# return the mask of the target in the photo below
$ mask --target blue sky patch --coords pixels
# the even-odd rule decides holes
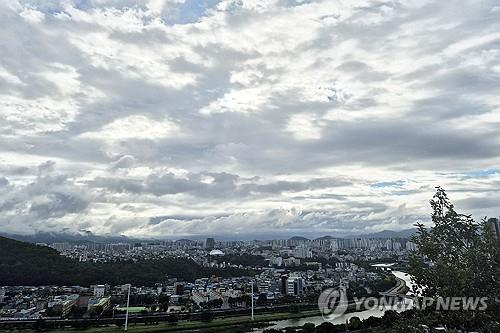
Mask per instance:
[[[375,183],[370,185],[370,187],[375,188],[395,187],[402,187],[405,183],[405,181],[403,180],[397,180],[395,181],[387,181]]]
[[[493,169],[489,169],[475,170],[463,173],[466,177],[471,178],[479,178],[488,177],[492,175],[498,174],[500,173],[500,169],[492,168]]]
[[[173,9],[173,15],[165,19],[166,23],[171,24],[187,24],[196,22],[205,15],[207,10],[215,7],[221,0],[187,0],[183,3],[179,4],[177,8]]]

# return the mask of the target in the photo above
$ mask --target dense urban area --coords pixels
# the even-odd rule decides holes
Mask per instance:
[[[364,288],[368,290],[384,277],[365,264],[378,261],[399,262],[404,261],[408,251],[414,249],[414,244],[407,239],[336,239],[327,237],[310,240],[300,237],[296,237],[286,240],[256,241],[215,241],[212,237],[202,241],[181,240],[146,243],[100,243],[78,244],[65,243],[37,244],[55,249],[63,256],[82,262],[109,263],[161,259],[172,257],[190,259],[201,266],[222,269],[231,267],[248,270],[248,276],[228,278],[208,276],[189,281],[176,278],[160,277],[163,282],[145,286],[131,286],[132,304],[143,306],[145,311],[166,310],[177,312],[208,308],[225,308],[244,307],[249,300],[250,286],[254,284],[258,304],[280,304],[306,300],[308,295],[314,295],[325,287],[342,284]],[[63,316],[90,314],[119,308],[128,289],[128,285],[94,285],[90,286],[38,287],[3,287],[0,292],[1,314],[3,318],[37,318],[41,316]]]
[[[0,288],[1,320],[11,319],[50,317],[66,318],[116,315],[124,311],[128,291],[130,286],[130,305],[134,312],[145,313],[164,312],[181,313],[220,309],[236,309],[250,307],[252,288],[256,307],[315,303],[320,292],[329,286],[346,286],[350,292],[350,296],[375,293],[391,288],[395,283],[395,279],[371,264],[379,262],[404,262],[409,251],[415,249],[415,244],[405,238],[340,238],[324,237],[312,240],[301,237],[294,237],[285,240],[253,241],[218,241],[210,237],[203,241],[183,240],[139,243],[83,243],[77,244],[66,242],[48,244],[38,243],[38,247],[48,247],[57,251],[60,255],[79,262],[106,263],[151,261],[172,258],[191,260],[201,267],[221,270],[238,269],[239,276],[227,277],[209,275],[189,280],[168,276],[159,276],[156,283],[141,285],[119,285],[99,284],[83,286],[9,286]]]
[[[357,299],[370,296],[403,297],[410,291],[408,280],[397,276],[398,270],[406,270],[413,254],[424,250],[414,241],[416,229],[407,230],[404,237],[383,237],[384,231],[375,237],[336,238],[327,236],[311,240],[303,237],[262,241],[230,241],[208,238],[204,240],[146,241],[131,240],[120,242],[71,241],[33,244],[0,237],[0,279],[4,286],[0,288],[0,329],[31,329],[40,330],[61,328],[82,329],[93,327],[122,327],[125,323],[146,325],[164,322],[174,331],[178,322],[209,322],[216,318],[222,323],[232,317],[251,316],[252,320],[246,327],[241,320],[238,327],[244,332],[260,326],[264,328],[274,319],[298,318],[318,315],[318,298],[327,287],[346,291],[347,301],[354,305]],[[384,321],[390,323],[397,322],[397,316],[410,316],[402,319],[408,321],[415,312],[407,311],[400,313],[389,310],[361,321],[356,316],[339,329],[358,329],[367,325],[379,327]],[[499,219],[491,218],[484,224],[486,234],[478,234],[479,239],[491,239],[488,251],[498,257]],[[335,325],[322,321],[325,332],[335,332]],[[496,265],[491,262],[489,269],[495,276]],[[425,237],[426,230],[419,227],[419,237]],[[282,332],[273,327],[262,332]],[[445,241],[440,241],[445,250],[450,248]],[[480,290],[497,292],[493,283],[492,288]],[[254,322],[254,314],[262,317]],[[470,325],[478,325],[476,318]],[[76,281],[64,284],[60,281]]]

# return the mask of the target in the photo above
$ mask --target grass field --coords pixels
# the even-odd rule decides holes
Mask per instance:
[[[143,332],[149,333],[158,332],[174,332],[195,330],[199,332],[208,331],[214,331],[211,329],[217,329],[217,332],[234,332],[233,328],[240,327],[251,327],[255,324],[285,319],[306,317],[320,314],[317,310],[312,310],[299,313],[278,313],[256,314],[253,322],[249,315],[241,316],[235,316],[224,318],[216,318],[209,322],[197,321],[180,321],[176,324],[166,323],[160,323],[157,325],[143,325],[145,324],[130,325],[127,331],[136,333]],[[73,330],[68,328],[63,330],[54,330],[49,332],[58,333],[68,332],[105,333],[114,333],[123,332],[123,327],[119,328],[115,326],[108,326],[106,327],[100,327],[90,328],[86,330]]]

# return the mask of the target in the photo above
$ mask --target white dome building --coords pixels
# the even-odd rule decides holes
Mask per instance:
[[[212,256],[223,256],[224,254],[225,253],[220,250],[216,249],[215,249],[211,251],[210,251],[209,255]]]

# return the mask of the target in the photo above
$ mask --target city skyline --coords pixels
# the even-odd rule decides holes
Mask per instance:
[[[434,1],[205,1],[183,0],[149,1],[7,1],[0,3],[0,233],[27,235],[48,232],[159,238],[192,237],[243,238],[247,235],[351,235],[412,228],[416,222],[429,223],[431,210],[428,203],[438,185],[444,187],[459,211],[472,214],[476,220],[500,215],[500,139],[498,122],[500,109],[500,7],[496,1],[464,1],[459,5]]]
[[[105,243],[128,243],[133,244],[134,242],[181,241],[185,240],[198,242],[205,241],[209,238],[213,239],[217,242],[224,241],[257,241],[286,240],[294,238],[304,238],[311,241],[323,238],[340,238],[344,239],[357,238],[370,238],[377,239],[400,238],[409,238],[416,233],[417,228],[411,228],[396,231],[392,230],[385,230],[373,233],[363,233],[359,234],[345,233],[325,234],[317,233],[313,231],[300,234],[288,234],[283,232],[267,233],[258,233],[236,234],[184,235],[149,237],[130,237],[123,235],[114,236],[108,235],[97,235],[87,232],[45,233],[39,233],[30,235],[10,234],[0,232],[0,236],[14,239],[25,242],[36,243],[57,243],[61,242],[78,243],[87,243],[87,242],[104,244]]]

